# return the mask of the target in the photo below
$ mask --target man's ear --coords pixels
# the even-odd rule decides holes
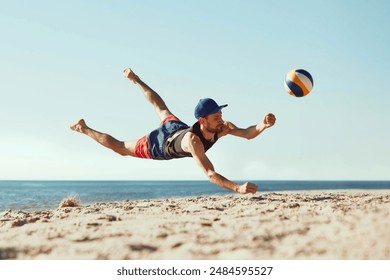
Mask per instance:
[[[201,116],[198,120],[200,124],[203,124],[205,120],[206,119],[202,117]]]

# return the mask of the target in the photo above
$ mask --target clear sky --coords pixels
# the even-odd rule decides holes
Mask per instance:
[[[186,123],[194,123],[193,109],[200,98],[211,97],[221,104],[230,104],[223,111],[224,118],[243,128],[258,123],[268,111],[277,116],[276,125],[251,141],[227,136],[221,140],[207,153],[217,171],[228,178],[236,180],[336,180],[341,179],[364,180],[390,180],[390,50],[390,1],[337,0],[311,1],[211,1],[207,0],[187,1],[73,1],[5,1],[1,0],[0,19],[0,179],[125,179],[207,179],[193,160],[152,161],[120,156],[99,145],[89,138],[70,130],[69,126],[82,117],[92,127],[122,140],[137,139],[156,127],[159,121],[151,105],[146,102],[139,88],[122,77],[122,68],[130,67],[164,98],[170,109]],[[305,98],[295,98],[285,92],[283,87],[285,74],[292,68],[302,68],[310,72],[314,79],[314,89]]]

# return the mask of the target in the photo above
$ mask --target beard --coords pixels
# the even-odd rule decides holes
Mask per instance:
[[[218,133],[222,132],[223,126],[224,125],[221,125],[215,128],[212,128],[208,126],[205,126],[205,130],[210,133]]]

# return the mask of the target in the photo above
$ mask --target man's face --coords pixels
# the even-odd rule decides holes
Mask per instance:
[[[224,122],[222,118],[222,113],[220,110],[219,112],[209,115],[202,119],[204,119],[203,125],[208,132],[214,133],[218,133],[221,132],[224,124]]]

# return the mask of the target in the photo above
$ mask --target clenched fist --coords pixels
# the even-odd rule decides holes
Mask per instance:
[[[268,113],[268,114],[264,116],[263,121],[264,127],[267,128],[271,127],[275,124],[276,120],[276,118],[274,114],[270,113]]]
[[[243,185],[239,186],[238,191],[241,194],[248,194],[250,193],[255,194],[257,189],[257,186],[255,184],[248,182],[244,183]]]

